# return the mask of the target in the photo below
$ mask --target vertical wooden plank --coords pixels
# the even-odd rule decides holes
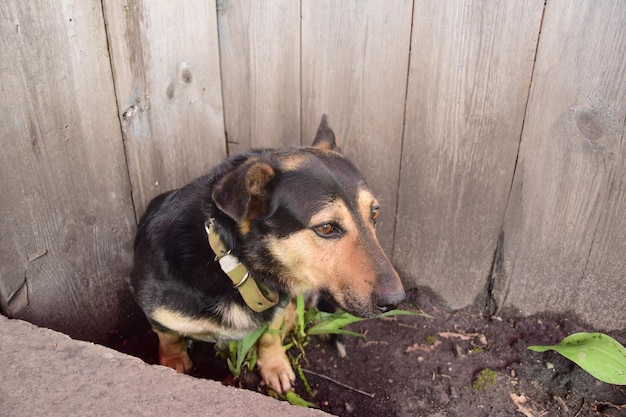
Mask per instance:
[[[322,114],[326,113],[345,154],[352,159],[361,170],[381,201],[382,209],[379,238],[384,249],[390,254],[392,245],[400,158],[410,39],[412,2],[408,0],[394,2],[392,8],[388,1],[381,0],[364,2],[354,0],[338,2],[304,0],[302,4],[302,71],[303,143],[308,144],[312,141]]]
[[[406,111],[406,123],[399,193],[399,204],[393,261],[409,276],[413,283],[431,287],[453,307],[458,308],[471,304],[485,289],[494,257],[494,251],[503,222],[516,159],[544,1],[520,2],[495,2],[486,1],[416,2],[414,10],[410,73]]]
[[[116,108],[101,7],[97,0],[28,2],[8,1],[0,3],[0,56],[1,91],[0,112],[1,137],[0,170],[2,197],[0,213],[0,303],[5,314],[65,332],[75,337],[106,342],[111,331],[123,326],[131,305],[127,279],[134,221],[128,176]]]
[[[536,67],[515,180],[505,226],[503,283],[497,295],[509,305],[518,307],[525,313],[547,310],[577,312],[588,322],[604,327],[617,328],[625,326],[626,296],[624,258],[626,251],[626,153],[625,145],[626,95],[626,3],[610,1],[588,1],[573,3],[558,0],[548,2],[538,51]]]
[[[300,2],[291,0],[257,0],[253,1],[223,0],[218,2],[218,21],[225,119],[229,153],[233,154],[257,147],[284,147],[290,145],[300,145]]]
[[[141,215],[150,199],[161,192],[181,186],[204,173],[226,155],[223,119],[215,1],[195,0],[180,2],[124,1],[103,0],[116,89],[119,115],[122,124],[137,216]]]

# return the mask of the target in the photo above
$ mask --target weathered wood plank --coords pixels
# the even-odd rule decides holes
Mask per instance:
[[[497,294],[500,303],[518,307],[525,313],[547,310],[576,312],[593,324],[611,328],[626,326],[626,296],[624,258],[626,251],[626,151],[625,145],[626,95],[626,3],[610,1],[588,1],[573,3],[558,0],[548,2],[545,14],[528,112],[514,185],[505,226],[504,257],[502,283]]]
[[[330,123],[344,151],[362,171],[381,201],[382,209],[379,237],[385,250],[390,254],[392,246],[401,146],[410,39],[412,1],[396,1],[391,8],[389,1],[317,1],[307,0],[302,2],[302,129],[303,143],[307,144],[313,139],[322,113],[328,113]]]
[[[2,193],[0,213],[0,303],[4,313],[65,332],[75,337],[106,342],[110,331],[125,327],[120,319],[128,315],[130,294],[127,283],[134,219],[129,182],[116,108],[101,7],[97,0],[76,1],[0,2],[0,56],[1,93],[0,108],[1,141],[0,154],[0,173]]]
[[[202,0],[179,2],[119,1],[103,0],[116,89],[119,115],[123,130],[137,216],[141,215],[150,199],[162,192],[182,185],[207,171],[226,155],[222,105],[215,2]]]
[[[455,309],[471,304],[486,287],[498,238],[503,222],[517,154],[544,1],[536,0],[531,2],[462,1],[450,2],[415,2],[405,132],[399,193],[398,213],[393,261],[410,277],[412,283],[431,287]]]
[[[257,147],[282,147],[301,144],[300,137],[300,3],[292,0],[250,1],[225,0],[218,3],[218,20],[225,119],[229,155]]]

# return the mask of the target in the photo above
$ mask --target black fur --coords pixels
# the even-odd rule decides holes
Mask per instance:
[[[278,307],[284,307],[290,297],[281,281],[282,266],[276,263],[264,244],[263,237],[269,234],[282,238],[307,227],[311,216],[331,199],[340,198],[347,202],[353,201],[359,187],[365,182],[354,166],[339,154],[321,152],[314,148],[305,148],[279,151],[270,149],[255,150],[227,159],[208,174],[179,189],[160,195],[153,200],[140,220],[135,242],[135,262],[130,278],[137,300],[154,326],[163,330],[164,326],[151,319],[151,314],[157,307],[165,307],[193,318],[208,317],[221,320],[216,307],[219,302],[234,303],[246,308],[244,301],[215,260],[215,255],[209,246],[204,224],[213,217],[216,229],[233,254],[244,263],[258,282],[279,292],[281,301]],[[263,213],[250,221],[250,231],[244,237],[239,231],[237,221],[219,209],[213,198],[214,192],[224,178],[245,167],[251,161],[263,162],[273,169],[275,177],[265,185],[266,199]],[[296,155],[304,155],[302,166],[296,170],[282,171],[283,162]],[[259,325],[270,320],[275,312],[273,308],[260,313],[248,312]],[[232,198],[240,198],[242,190],[234,190]],[[248,201],[240,201],[236,205],[245,205]]]
[[[323,115],[312,147],[281,150],[259,149],[228,158],[206,175],[179,189],[159,195],[151,202],[140,220],[134,246],[134,266],[130,277],[136,298],[159,337],[159,363],[183,372],[190,371],[192,363],[186,350],[185,337],[217,342],[241,338],[268,323],[272,331],[264,332],[257,343],[258,367],[264,382],[283,392],[291,388],[295,375],[283,348],[281,338],[293,325],[294,306],[288,300],[300,293],[321,292],[349,312],[364,317],[372,317],[397,305],[406,297],[400,279],[377,241],[374,230],[378,216],[378,203],[355,166],[341,154],[333,133]],[[257,313],[246,304],[231,280],[222,270],[209,243],[205,226],[210,221],[223,243],[244,266],[260,287],[271,290],[279,296],[279,304]]]

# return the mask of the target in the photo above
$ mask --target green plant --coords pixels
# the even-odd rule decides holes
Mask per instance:
[[[433,335],[427,335],[425,338],[425,342],[429,345],[431,346],[435,344],[436,340],[436,337]]]
[[[497,375],[495,371],[489,368],[485,368],[478,373],[475,377],[472,383],[472,388],[477,391],[482,390],[488,387],[495,385],[496,381],[496,375]]]
[[[317,405],[304,399],[294,391],[288,391],[284,394],[277,393],[276,391],[270,390],[269,395],[276,399],[280,399],[288,401],[292,405],[304,407],[309,408],[318,408]]]
[[[266,324],[251,334],[240,340],[234,340],[229,343],[229,349],[227,361],[231,373],[236,379],[240,376],[243,364],[248,363],[248,369],[253,369],[256,364],[256,350],[252,349],[258,340],[268,329],[269,323]]]
[[[600,333],[575,333],[565,338],[555,346],[529,346],[528,349],[539,352],[544,352],[548,350],[554,350],[568,359],[574,362],[594,377],[599,380],[607,383],[619,385],[626,385],[626,348],[617,341],[606,334]]]
[[[345,335],[357,337],[363,337],[361,333],[345,329],[344,327],[354,323],[364,321],[370,319],[357,317],[342,310],[338,310],[334,312],[329,312],[321,311],[315,307],[305,308],[303,296],[298,296],[296,300],[296,321],[294,329],[286,339],[287,343],[285,347],[296,372],[301,380],[308,395],[313,397],[313,393],[311,389],[302,367],[302,362],[307,362],[305,348],[309,343],[311,336]],[[389,317],[403,315],[419,315],[432,317],[425,314],[401,310],[392,310],[376,316],[376,318]]]
[[[468,354],[473,355],[477,354],[484,353],[484,348],[480,346],[476,346],[474,347],[468,351]]]
[[[341,310],[334,312],[325,312],[313,307],[306,309],[303,296],[297,296],[296,301],[296,316],[294,329],[286,336],[284,349],[288,352],[290,360],[308,395],[314,395],[302,368],[302,362],[307,362],[304,348],[308,345],[311,336],[336,335],[346,335],[358,337],[363,337],[361,333],[344,329],[345,326],[369,319],[357,317]],[[253,369],[256,363],[256,350],[252,348],[264,332],[271,331],[267,325],[241,340],[230,342],[227,361],[231,372],[236,378],[240,375],[243,365],[247,364],[249,369]],[[275,397],[285,399],[292,404],[307,407],[314,407],[315,405],[303,399],[293,391],[284,395],[273,393]],[[419,313],[402,310],[393,310],[381,314],[376,318],[403,315],[419,315],[427,317],[432,317],[423,313]]]

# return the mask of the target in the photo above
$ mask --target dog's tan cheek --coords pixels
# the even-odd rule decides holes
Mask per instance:
[[[318,253],[319,248],[315,244],[311,238],[311,231],[305,230],[293,234],[286,238],[269,237],[267,241],[267,245],[273,257],[278,260],[283,269],[281,278],[286,286],[290,287],[293,294],[297,294],[311,288],[318,288],[318,285],[315,274],[307,273],[312,257],[318,259],[314,254]]]
[[[306,284],[314,288],[327,290],[341,306],[353,311],[359,310],[365,312],[371,310],[371,298],[376,281],[373,267],[370,260],[355,234],[350,233],[338,239],[321,239],[313,234],[308,236],[303,234],[297,239],[292,239],[281,243],[289,257],[283,261],[298,259],[298,261],[292,263],[291,274],[304,280]],[[292,245],[297,246],[298,249],[287,250]]]
[[[358,235],[350,234],[338,239],[320,239],[310,231],[306,230],[294,234],[286,238],[271,238],[268,243],[271,252],[285,268],[284,284],[290,287],[293,294],[298,294],[311,288],[328,290],[339,304],[346,307],[365,311],[371,309],[371,298],[376,282],[375,270],[367,253],[358,240]]]

